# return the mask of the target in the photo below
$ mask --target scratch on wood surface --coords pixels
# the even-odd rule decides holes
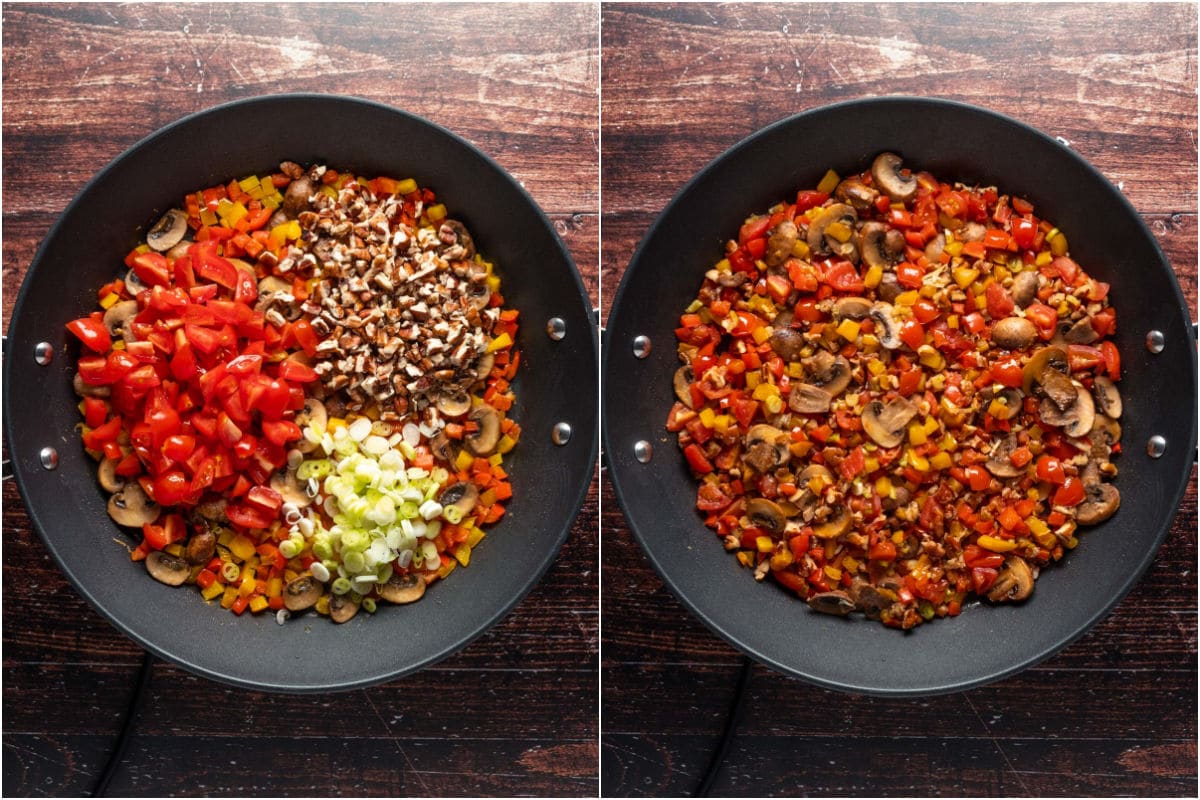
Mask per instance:
[[[972,700],[969,693],[963,693],[963,697],[983,728],[985,735],[991,742],[1003,760],[1007,769],[1014,776],[1021,787],[1023,795],[1028,796],[1033,795],[1025,784],[1020,773],[1015,768],[997,739],[993,734]]]
[[[394,735],[373,701],[368,690],[362,690],[365,699],[384,729],[386,737],[393,743],[407,767],[408,771],[415,775],[422,788],[421,795],[433,796],[421,773],[415,766],[405,751],[398,738]]]

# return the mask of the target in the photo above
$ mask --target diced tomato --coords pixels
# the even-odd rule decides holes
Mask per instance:
[[[1038,227],[1035,221],[1031,219],[1022,217],[1012,220],[1012,237],[1018,248],[1022,250],[1028,250],[1033,248],[1038,232]]]
[[[697,444],[690,444],[684,450],[684,454],[693,472],[700,474],[706,474],[713,472],[713,467],[711,463]]]
[[[918,265],[905,261],[897,265],[896,270],[896,278],[900,286],[910,289],[918,289],[923,285],[925,270]]]
[[[146,252],[138,254],[132,258],[132,269],[139,279],[148,286],[171,286],[172,272],[165,257],[161,254],[156,252]]]
[[[847,261],[839,261],[832,265],[822,278],[822,282],[832,287],[835,291],[855,293],[864,291],[865,287],[854,265]]]
[[[1066,476],[1062,464],[1060,460],[1050,455],[1044,454],[1038,458],[1036,466],[1036,475],[1038,480],[1055,484],[1061,485],[1065,482]]]
[[[111,337],[102,320],[94,317],[83,317],[72,321],[66,326],[83,344],[95,353],[107,353],[111,347]]]
[[[725,494],[715,483],[701,482],[698,490],[697,503],[697,509],[707,512],[721,511],[732,503],[732,498]]]
[[[1053,501],[1054,505],[1065,506],[1075,506],[1082,502],[1085,496],[1085,491],[1081,479],[1075,476],[1067,476],[1061,486],[1055,493],[1053,497]]]
[[[1008,317],[1013,311],[1015,306],[1010,292],[997,282],[993,281],[988,286],[985,293],[988,313],[994,321]]]
[[[829,194],[811,190],[801,190],[797,195],[795,206],[795,211],[798,215],[810,209],[821,205],[829,199]]]
[[[171,470],[160,474],[154,479],[151,495],[155,502],[164,506],[172,506],[177,505],[185,500],[191,492],[191,483],[181,470]]]
[[[925,337],[925,331],[923,325],[915,319],[909,318],[904,321],[900,327],[899,336],[902,342],[914,350],[918,348],[924,343]]]
[[[279,378],[294,383],[311,383],[319,377],[315,371],[309,366],[300,361],[295,357],[289,357],[280,363],[278,371]]]
[[[278,420],[264,419],[261,424],[264,435],[270,442],[279,446],[284,446],[288,443],[300,439],[302,435],[300,428],[293,422],[288,420]]]
[[[1057,314],[1055,310],[1041,303],[1035,302],[1025,309],[1027,319],[1034,324],[1038,332],[1039,337],[1048,341],[1054,334],[1057,324]]]
[[[1105,370],[1108,378],[1113,381],[1120,381],[1121,365],[1120,354],[1115,344],[1110,341],[1102,341],[1099,346],[1100,353],[1105,366]]]

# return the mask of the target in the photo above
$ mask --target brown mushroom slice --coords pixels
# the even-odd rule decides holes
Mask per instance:
[[[1075,509],[1075,517],[1077,522],[1082,525],[1096,525],[1108,519],[1120,508],[1120,493],[1112,484],[1099,481],[1089,483],[1085,478],[1084,484],[1085,498]]]
[[[1020,446],[1014,433],[999,441],[993,448],[985,464],[986,469],[998,478],[1010,478],[1023,474],[1024,470],[1013,465],[1011,458],[1012,453]]]
[[[746,503],[746,515],[751,524],[775,535],[781,534],[786,525],[786,515],[781,507],[772,501],[757,496]]]
[[[790,327],[776,327],[768,340],[772,350],[787,362],[798,361],[806,344],[802,333]]]
[[[1023,368],[1023,378],[1022,389],[1026,395],[1031,395],[1034,386],[1040,383],[1043,371],[1050,365],[1054,370],[1064,374],[1068,372],[1068,358],[1066,350],[1056,345],[1048,345],[1035,352],[1026,363]]]
[[[885,272],[876,291],[881,301],[890,304],[894,302],[898,296],[904,292],[904,289],[899,285],[898,280],[894,272]]]
[[[834,196],[838,201],[851,205],[859,212],[868,211],[874,207],[879,195],[877,190],[869,186],[859,177],[855,175],[842,180],[835,189]]]
[[[444,508],[456,508],[459,513],[460,519],[466,517],[474,508],[478,500],[479,494],[477,487],[472,482],[458,482],[443,489],[439,496],[438,501]]]
[[[1076,400],[1064,409],[1059,408],[1052,398],[1048,397],[1042,401],[1038,408],[1039,417],[1045,423],[1061,427],[1068,436],[1076,438],[1088,435],[1095,421],[1094,403],[1090,394],[1083,390],[1081,386],[1076,385]]]
[[[791,454],[788,444],[788,437],[782,430],[766,424],[756,424],[751,427],[747,433],[745,442],[747,450],[743,459],[758,472],[765,473],[788,462]]]
[[[330,617],[334,622],[339,624],[347,622],[357,614],[360,606],[344,595],[333,594],[330,598],[329,605],[329,611]]]
[[[313,498],[307,493],[307,481],[298,480],[295,470],[286,468],[273,474],[270,480],[270,487],[280,494],[284,502],[293,504],[299,507],[305,507],[313,503]]]
[[[833,314],[835,321],[847,318],[855,320],[862,320],[868,317],[872,309],[872,302],[862,297],[845,297],[837,299],[833,306]]]
[[[472,433],[464,435],[463,439],[466,449],[474,455],[480,457],[490,456],[494,451],[499,441],[502,418],[499,412],[494,408],[488,405],[481,405],[474,409],[467,418],[477,424],[479,429]]]
[[[785,219],[775,226],[768,237],[766,249],[763,258],[768,267],[776,267],[781,265],[792,256],[794,246],[799,235],[797,226],[790,220]]]
[[[992,327],[991,336],[993,342],[999,347],[1013,351],[1026,349],[1033,344],[1037,335],[1037,330],[1033,323],[1023,317],[1009,316],[996,322]]]
[[[1080,392],[1080,387],[1066,375],[1051,366],[1047,366],[1043,370],[1038,382],[1048,399],[1061,410],[1065,410],[1075,403]]]
[[[825,522],[814,526],[812,531],[813,535],[821,539],[834,539],[844,534],[850,529],[852,522],[852,515],[847,507],[839,505],[835,508],[833,516]]]
[[[1035,298],[1039,286],[1038,271],[1025,271],[1017,274],[1013,282],[1011,293],[1015,304],[1019,307],[1024,308],[1031,304]]]
[[[1096,414],[1093,426],[1088,435],[1091,444],[1090,453],[1093,458],[1108,459],[1111,454],[1113,446],[1120,440],[1122,431],[1119,423],[1111,417],[1104,414]]]
[[[807,414],[828,412],[833,399],[833,395],[821,387],[810,384],[796,384],[791,389],[788,399],[788,407],[794,412]]]
[[[126,482],[122,477],[117,475],[115,471],[115,466],[119,463],[117,459],[112,459],[106,458],[100,462],[97,472],[98,479],[101,486],[104,490],[112,493],[119,492],[126,486]]]
[[[306,574],[295,578],[286,585],[283,592],[284,604],[286,609],[293,612],[303,611],[315,605],[322,594],[322,585],[315,577]]]
[[[1098,340],[1100,337],[1093,327],[1090,316],[1085,316],[1070,327],[1063,335],[1064,340],[1069,343],[1078,344],[1090,344]]]
[[[892,605],[898,599],[896,594],[890,590],[876,587],[860,576],[856,576],[852,581],[848,593],[852,599],[857,609],[862,610],[869,619],[879,619],[883,611]]]
[[[84,397],[95,397],[106,398],[111,395],[111,389],[108,385],[99,386],[101,385],[94,386],[83,381],[81,375],[77,372],[73,378],[73,388],[77,396]]]
[[[395,604],[405,604],[414,602],[422,598],[426,590],[426,582],[415,575],[407,574],[393,574],[389,580],[377,589],[378,593],[382,599]]]
[[[890,269],[899,261],[904,249],[903,235],[878,221],[869,221],[862,224],[858,232],[858,242],[863,262],[870,268]]]
[[[840,616],[845,616],[854,611],[856,607],[855,603],[846,592],[839,590],[833,590],[812,595],[807,601],[808,605],[818,612]]]
[[[433,455],[440,461],[447,464],[455,462],[455,451],[450,442],[449,438],[444,431],[440,431],[430,442],[430,449]]]
[[[436,405],[437,409],[442,415],[453,418],[461,416],[471,411],[471,397],[463,390],[448,390],[440,393]]]
[[[940,260],[943,254],[945,247],[945,235],[940,233],[929,241],[926,246],[924,251],[926,257],[931,264],[937,264]]]
[[[809,380],[811,384],[826,391],[832,396],[836,397],[847,389],[852,379],[851,369],[847,360],[841,356],[835,356],[823,350],[815,354],[805,365],[810,373]]]
[[[121,338],[128,342],[136,340],[128,323],[139,313],[139,307],[136,300],[127,300],[116,303],[106,310],[103,317],[103,322],[106,328],[113,338]]]
[[[153,551],[146,556],[145,562],[147,570],[154,579],[169,586],[178,586],[184,583],[190,574],[190,566],[184,559],[161,551]]]
[[[292,219],[296,218],[300,212],[309,209],[309,199],[314,193],[314,184],[308,177],[302,177],[294,180],[287,186],[281,206],[282,210]]]
[[[897,397],[885,404],[878,400],[873,400],[865,406],[862,412],[862,422],[864,430],[876,443],[885,448],[892,448],[897,446],[904,440],[905,428],[917,413],[917,407],[905,398]]]
[[[1097,408],[1104,414],[1114,419],[1119,419],[1123,410],[1122,398],[1114,382],[1106,376],[1097,376],[1094,381],[1092,394]]]
[[[328,419],[327,410],[321,400],[306,396],[303,408],[297,412],[293,421],[303,432],[306,427],[312,427],[319,431],[324,431],[327,425]],[[317,443],[310,441],[307,437],[303,437],[293,445],[298,450],[303,453],[311,452],[317,447]]]
[[[899,322],[895,319],[893,306],[886,302],[876,301],[872,306],[870,314],[871,319],[876,322],[875,336],[883,347],[890,350],[898,349],[902,344],[899,334]]]
[[[1014,418],[1022,411],[1023,401],[1023,396],[1019,389],[1015,388],[1006,388],[995,395],[995,399],[999,399],[1003,401],[999,404],[1000,406],[993,415],[997,420],[1009,420]],[[989,411],[991,407],[989,404]]]
[[[188,563],[195,565],[207,563],[213,556],[217,542],[216,535],[211,531],[206,529],[195,533],[189,538],[184,550],[184,557]]]
[[[812,253],[819,255],[835,254],[854,263],[858,262],[858,247],[853,235],[857,220],[857,212],[849,205],[838,203],[829,206],[818,216],[810,222],[806,238]],[[828,232],[829,228],[836,223],[846,230],[848,238],[843,240]]]
[[[479,283],[471,283],[467,290],[467,299],[468,305],[477,311],[483,311],[490,304],[491,293],[490,289],[484,281]]]
[[[161,507],[147,496],[137,481],[133,481],[126,484],[121,490],[110,497],[107,506],[108,513],[120,526],[139,528],[143,525],[154,522],[160,514]]]
[[[673,388],[676,396],[688,409],[694,409],[694,401],[690,389],[690,384],[695,380],[691,365],[685,365],[677,369],[673,378]]]
[[[1019,601],[1026,599],[1032,592],[1034,587],[1034,577],[1028,564],[1022,557],[1009,555],[1006,559],[994,583],[987,593],[988,599],[994,602]]]
[[[914,196],[917,190],[918,182],[914,175],[905,175],[901,173],[902,163],[901,157],[887,151],[877,156],[872,164],[871,174],[877,187],[893,200],[900,202],[906,202]]]
[[[163,216],[148,232],[146,238],[146,244],[153,250],[159,252],[168,251],[182,240],[188,229],[186,213],[179,209],[170,209]]]

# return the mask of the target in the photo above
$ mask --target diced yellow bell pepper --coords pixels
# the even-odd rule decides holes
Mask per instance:
[[[773,396],[767,398],[764,402],[764,406],[769,414],[777,414],[781,412],[784,404],[780,396]]]
[[[847,557],[843,559],[842,566],[845,570],[852,572],[857,571],[860,562],[855,558],[847,556]]]
[[[869,267],[863,279],[864,286],[869,289],[874,289],[879,285],[882,279],[883,273],[882,267],[877,265]]]
[[[489,354],[512,346],[513,343],[511,337],[507,332],[503,332],[489,343],[486,350]]]
[[[258,177],[254,175],[251,175],[237,182],[242,191],[248,193],[254,189],[259,188],[260,184]]]
[[[248,606],[252,613],[260,613],[268,608],[269,602],[267,598],[261,595],[257,595],[250,600]]]
[[[853,234],[853,230],[848,226],[840,222],[833,222],[826,227],[825,231],[826,235],[831,237],[842,243],[848,241]]]
[[[862,326],[859,322],[849,318],[845,318],[836,328],[837,333],[849,341],[854,341],[858,336]]]
[[[810,248],[806,241],[798,238],[793,245],[792,251],[792,255],[797,258],[806,259],[810,256],[811,252]]]
[[[920,297],[918,292],[914,290],[910,290],[897,296],[894,301],[896,305],[907,306],[911,306],[915,304]]]
[[[950,241],[945,244],[944,251],[953,257],[960,256],[963,248],[963,243],[956,241]]]
[[[714,430],[721,434],[725,434],[734,423],[735,425],[735,419],[732,415],[722,414],[715,417],[713,426]]]
[[[499,466],[503,463],[503,457],[500,453],[496,453],[488,457],[488,461],[490,465],[494,467]]]
[[[800,379],[804,377],[803,365],[799,362],[793,361],[788,363],[786,369],[789,378]]]
[[[939,451],[929,458],[929,463],[934,469],[941,470],[949,469],[953,463],[950,454],[944,451]]]
[[[924,428],[915,418],[908,426],[908,436],[910,444],[918,446],[926,444],[927,438]]]
[[[892,482],[888,476],[882,476],[877,478],[874,485],[875,487],[876,494],[881,497],[891,497],[893,486]]]
[[[774,549],[774,542],[769,536],[758,536],[755,540],[756,549],[760,552],[765,553],[772,552]]]
[[[201,595],[205,600],[210,601],[223,594],[226,587],[222,584],[218,582],[213,582],[207,587],[201,590]]]
[[[461,450],[456,458],[455,465],[458,471],[464,471],[469,470],[473,462],[473,455],[465,449]]]
[[[402,195],[410,194],[418,190],[418,186],[415,180],[410,178],[411,179],[403,179],[398,181],[396,187],[396,193]]]
[[[255,546],[254,542],[244,535],[238,534],[230,541],[228,545],[235,558],[241,561],[245,561],[255,554]]]
[[[753,390],[752,398],[761,402],[772,396],[780,396],[780,390],[776,385],[768,383],[761,383]]]
[[[816,191],[831,195],[840,182],[840,178],[834,170],[830,169],[825,174],[817,186]]]
[[[827,564],[824,568],[825,575],[832,581],[840,581],[842,574],[842,570],[836,567]]]
[[[110,292],[100,299],[99,305],[106,310],[112,307],[121,298],[116,292]]]
[[[428,207],[425,212],[425,214],[429,221],[436,224],[442,221],[446,216],[446,209],[444,204],[439,203]]]
[[[329,595],[324,595],[319,598],[314,606],[314,610],[319,614],[326,616],[329,614]]]
[[[461,566],[466,567],[469,565],[471,553],[471,548],[465,542],[457,545],[454,549],[453,553],[455,558]]]
[[[979,276],[979,270],[968,267],[959,267],[952,270],[952,274],[955,282],[961,289],[965,289],[973,283]]]
[[[465,543],[472,548],[476,547],[485,537],[485,532],[481,529],[476,527],[472,527]]]
[[[771,328],[764,326],[755,329],[750,335],[757,344],[761,344],[767,341],[771,335]]]
[[[231,586],[227,587],[224,587],[220,604],[223,608],[228,609],[231,607],[238,597],[238,588]]]
[[[761,374],[756,371],[745,373],[745,380],[747,388],[752,390],[761,384],[762,378]]]
[[[512,450],[516,446],[516,441],[506,434],[502,436],[497,445],[497,453],[506,454]]]
[[[988,535],[981,535],[978,540],[978,545],[983,548],[991,551],[1000,553],[1009,552],[1014,550],[1019,546],[1016,542],[995,537]]]
[[[699,413],[699,419],[706,428],[711,428],[715,427],[716,422],[716,412],[710,407],[704,407]]]
[[[929,460],[910,449],[908,452],[908,463],[915,469],[922,472],[928,472],[930,468]]]
[[[737,559],[743,566],[748,567],[753,566],[754,562],[754,559],[750,552],[745,550],[737,552]]]
[[[794,560],[790,549],[785,548],[771,556],[770,561],[771,568],[777,570],[784,569],[792,564]]]

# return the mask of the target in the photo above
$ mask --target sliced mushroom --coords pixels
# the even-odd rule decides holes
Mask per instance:
[[[807,601],[808,605],[818,612],[841,616],[845,616],[855,610],[855,603],[845,591],[835,590],[812,595]]]
[[[776,327],[769,339],[770,347],[785,361],[791,362],[799,360],[806,344],[802,333],[790,327]]]
[[[303,408],[297,412],[293,421],[303,432],[305,428],[310,426],[318,430],[322,431],[326,428],[328,420],[328,414],[325,406],[322,401],[312,397],[306,397]],[[317,443],[310,441],[306,436],[294,444],[295,448],[303,453],[311,452],[317,447]]]
[[[799,511],[807,516],[808,512],[814,511],[819,503],[825,488],[833,484],[835,479],[829,469],[820,464],[811,464],[802,471],[796,479],[797,486],[802,488],[796,501]],[[820,490],[815,492],[809,487],[815,478],[820,478],[821,484]]]
[[[793,248],[798,238],[798,229],[794,222],[786,219],[777,224],[768,237],[766,249],[763,258],[768,267],[776,267],[782,265],[793,253]]]
[[[195,532],[188,540],[184,552],[184,557],[188,563],[195,565],[207,563],[213,557],[217,541],[216,535],[208,529]]]
[[[502,417],[496,409],[487,405],[481,405],[474,409],[467,418],[478,424],[478,430],[468,434],[464,434],[464,444],[468,451],[479,457],[487,457],[493,453],[499,441]]]
[[[858,247],[853,234],[857,221],[857,212],[849,205],[838,203],[829,206],[818,216],[810,222],[806,239],[812,253],[819,255],[835,254],[856,264],[859,258]],[[828,232],[829,227],[838,222],[848,233],[848,237],[843,241]]]
[[[903,485],[893,485],[889,495],[881,498],[881,506],[884,511],[890,512],[896,509],[907,505],[912,499],[912,494],[908,488]]]
[[[1009,420],[1015,417],[1021,412],[1023,405],[1023,396],[1019,389],[1015,388],[1006,388],[996,394],[995,398],[1003,401],[997,411],[993,416],[999,420]]]
[[[103,317],[104,325],[113,338],[120,338],[128,342],[137,340],[130,328],[129,323],[139,312],[139,307],[136,300],[128,300],[116,303],[107,309]]]
[[[168,251],[182,240],[187,231],[187,216],[184,211],[177,209],[170,209],[164,215],[147,233],[146,242],[151,249],[158,252]]]
[[[309,209],[309,198],[314,192],[313,182],[308,177],[302,177],[292,181],[286,189],[281,207],[284,212],[290,218],[294,219],[303,211]]]
[[[746,515],[752,524],[772,534],[778,535],[783,531],[786,525],[786,515],[781,507],[772,501],[757,496],[746,503]]]
[[[1087,435],[1092,428],[1095,418],[1095,411],[1093,399],[1079,384],[1074,384],[1076,400],[1064,409],[1059,407],[1051,396],[1044,399],[1038,408],[1039,417],[1045,423],[1061,427],[1068,436],[1075,438]]]
[[[983,224],[971,221],[964,224],[956,234],[956,238],[963,242],[972,242],[981,241],[985,238],[987,229]]]
[[[116,459],[106,458],[100,462],[97,473],[99,482],[102,488],[111,493],[115,492],[119,492],[126,486],[126,481],[115,473],[115,468],[118,463]]]
[[[898,280],[894,272],[885,272],[877,289],[877,293],[881,301],[889,304],[894,302],[897,297],[905,290],[898,284]]]
[[[860,212],[867,211],[874,207],[879,195],[877,190],[865,184],[856,174],[843,180],[835,187],[834,196],[839,201],[850,205]]]
[[[138,482],[133,481],[126,484],[120,491],[113,494],[108,501],[107,508],[109,515],[121,526],[139,528],[143,525],[154,522],[159,515],[161,510],[160,506],[146,495]]]
[[[81,397],[93,397],[106,398],[111,395],[111,390],[109,386],[105,385],[98,385],[94,386],[83,381],[81,375],[77,372],[73,378],[73,388],[76,394]]]
[[[1065,349],[1056,345],[1049,345],[1036,351],[1023,368],[1023,383],[1022,388],[1026,395],[1032,395],[1034,386],[1040,384],[1043,376],[1043,371],[1048,367],[1064,375],[1069,371],[1067,353]]]
[[[804,363],[809,373],[809,380],[812,385],[824,390],[834,397],[838,396],[847,389],[852,379],[851,369],[845,358],[841,356],[834,356],[826,351],[822,350]]]
[[[471,482],[458,482],[443,489],[439,496],[438,502],[444,507],[453,507],[458,509],[462,517],[466,517],[474,508],[478,500],[479,494],[477,487]]]
[[[289,582],[284,589],[283,594],[285,607],[290,611],[295,612],[301,611],[312,607],[322,595],[322,584],[312,576],[307,574],[296,578]]]
[[[991,333],[992,341],[998,346],[1011,351],[1023,350],[1031,346],[1037,335],[1036,327],[1027,319],[1015,316],[1010,316],[996,322],[993,326]]]
[[[757,424],[750,428],[746,436],[746,452],[743,459],[758,472],[765,473],[787,463],[791,455],[787,436],[782,430],[766,424]]]
[[[166,253],[166,257],[172,262],[183,256],[188,254],[191,246],[194,242],[184,239],[172,246]],[[268,229],[272,226],[268,225]]]
[[[1090,344],[1098,340],[1100,337],[1093,327],[1091,317],[1084,316],[1070,327],[1065,333],[1063,337],[1066,342],[1076,344]]]
[[[1019,601],[1026,599],[1034,589],[1034,577],[1028,564],[1022,557],[1009,555],[1006,559],[995,581],[987,593],[988,599],[994,602]]]
[[[1081,525],[1096,525],[1108,519],[1120,508],[1120,493],[1112,484],[1096,480],[1090,483],[1085,477],[1084,481],[1085,499],[1075,508],[1076,520]]]
[[[924,251],[927,259],[933,264],[937,264],[940,261],[945,249],[945,235],[940,233],[927,243]]]
[[[426,582],[414,574],[393,574],[391,578],[377,590],[382,599],[395,604],[405,604],[414,602],[422,598],[426,590]]]
[[[793,412],[806,414],[828,412],[834,395],[820,387],[810,384],[795,384],[791,389],[788,399],[788,406]]]
[[[348,621],[356,615],[360,606],[345,595],[332,594],[330,598],[329,605],[329,614],[334,623],[344,623]]]
[[[836,300],[833,306],[833,315],[835,320],[846,319],[861,320],[868,317],[872,309],[872,302],[862,297],[846,297]]]
[[[1122,432],[1120,424],[1113,418],[1104,414],[1096,414],[1092,428],[1089,432],[1088,437],[1091,443],[1090,454],[1093,458],[1108,459],[1111,454],[1113,446],[1120,440]]]
[[[228,524],[229,522],[226,512],[228,501],[222,497],[198,503],[191,511],[191,517],[194,521],[198,517],[201,523],[208,523],[220,525]]]
[[[916,177],[912,175],[905,175],[901,173],[902,161],[900,157],[890,152],[885,152],[878,155],[871,166],[871,173],[876,185],[894,201],[906,202],[915,195],[918,185]]]
[[[132,268],[125,275],[124,280],[127,290],[136,297],[140,292],[149,288],[141,279]]]
[[[446,417],[458,417],[469,412],[472,404],[470,395],[463,390],[451,391],[440,392],[436,405],[439,412]]]
[[[1038,273],[1034,271],[1027,271],[1016,274],[1011,290],[1014,302],[1019,307],[1024,308],[1031,304],[1035,298],[1039,285]]]
[[[882,589],[873,585],[861,577],[856,576],[852,581],[848,594],[852,599],[857,609],[862,610],[869,619],[879,619],[883,611],[890,607],[897,599],[897,595],[890,590]]]
[[[297,478],[295,470],[286,468],[272,475],[270,481],[270,487],[280,494],[284,502],[293,504],[299,507],[305,507],[313,503],[313,499],[307,492],[306,481],[302,482]]]
[[[870,318],[877,323],[875,335],[883,347],[890,350],[898,349],[902,343],[899,334],[899,325],[894,316],[894,308],[890,303],[878,301],[871,306]]]
[[[1100,411],[1104,414],[1114,419],[1119,419],[1123,410],[1123,404],[1118,390],[1114,382],[1106,376],[1099,376],[1094,379],[1093,390],[1093,396]]]
[[[145,561],[147,570],[154,579],[169,586],[178,586],[185,582],[190,573],[190,567],[185,560],[162,551],[153,551],[147,555]]]
[[[690,385],[694,380],[693,368],[689,365],[685,365],[677,369],[674,375],[673,382],[673,386],[676,397],[689,409],[694,409],[694,401],[690,389]]]
[[[889,269],[899,261],[904,249],[904,239],[901,233],[876,220],[863,223],[858,233],[858,240],[863,262],[869,267],[877,267],[881,269]]]
[[[1010,478],[1022,474],[1024,470],[1013,465],[1011,458],[1012,453],[1020,446],[1015,434],[1011,434],[995,444],[985,464],[986,469],[998,478]]]
[[[430,441],[430,449],[432,453],[440,462],[448,464],[453,463],[455,459],[455,451],[444,431],[442,431]]]
[[[874,441],[884,448],[892,448],[897,446],[903,441],[906,427],[916,414],[918,410],[916,406],[903,397],[897,397],[885,404],[878,400],[873,400],[864,407],[862,414],[863,428]]]
[[[813,535],[821,539],[835,539],[848,531],[852,523],[852,515],[847,507],[838,505],[835,509],[833,516],[826,521],[813,527]]]

